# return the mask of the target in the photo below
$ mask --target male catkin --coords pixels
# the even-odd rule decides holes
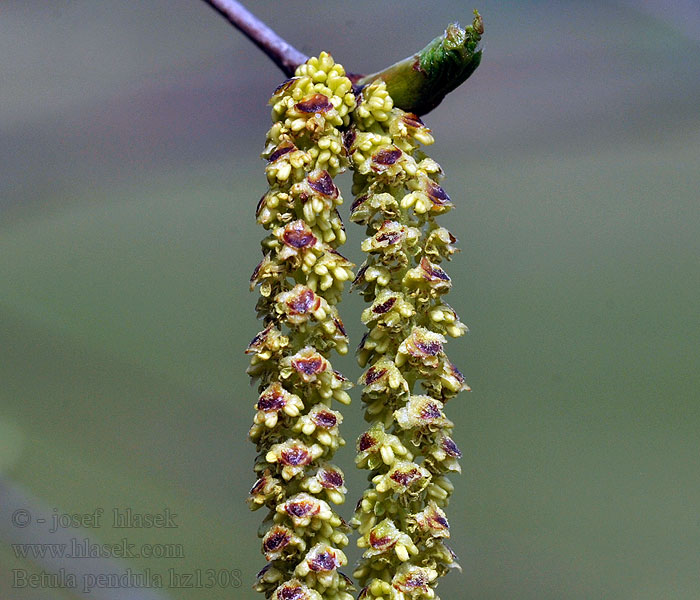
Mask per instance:
[[[258,478],[248,498],[253,510],[264,506],[269,512],[261,528],[262,550],[269,564],[259,573],[256,589],[274,600],[352,600],[350,581],[337,570],[348,561],[341,549],[348,544],[346,524],[330,506],[345,501],[344,475],[338,467],[329,462],[338,446],[345,444],[338,431],[343,416],[331,407],[333,400],[348,405],[348,380],[332,368],[328,358],[332,349],[344,355],[349,344],[336,307],[346,281],[352,279],[351,263],[335,250],[345,241],[345,231],[336,207],[343,201],[332,178],[345,168],[346,162],[340,127],[347,126],[356,100],[343,68],[325,53],[298,67],[295,77],[282,84],[272,96],[272,123],[263,157],[267,159],[266,173],[269,189],[257,205],[257,221],[271,233],[262,242],[263,258],[251,277],[251,287],[260,286],[257,311],[265,326],[246,349],[252,356],[248,372],[259,384],[259,396],[250,435],[259,452],[255,467]]]
[[[430,130],[414,115],[395,108],[383,82],[378,81],[365,88],[353,116],[353,125],[344,139],[353,166],[355,199],[350,219],[366,227],[368,236],[361,245],[368,256],[353,282],[370,304],[361,317],[368,330],[357,352],[361,366],[369,366],[360,381],[364,386],[362,398],[371,428],[358,439],[356,465],[370,471],[371,484],[360,500],[352,523],[360,532],[359,546],[366,549],[355,575],[363,587],[360,599],[415,600],[434,597],[438,578],[456,566],[454,554],[443,540],[449,537],[449,524],[444,511],[453,488],[445,474],[461,470],[457,460],[461,454],[451,436],[453,425],[444,414],[444,404],[466,388],[462,374],[444,355],[445,336],[459,337],[467,331],[452,308],[443,301],[452,281],[439,264],[456,252],[454,236],[434,219],[452,208],[451,200],[437,182],[442,173],[440,166],[417,149],[433,142]],[[420,383],[423,394],[414,392]]]

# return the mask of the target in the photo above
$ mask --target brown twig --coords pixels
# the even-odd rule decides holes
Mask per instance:
[[[244,34],[274,61],[273,62],[289,77],[293,75],[297,66],[305,62],[308,57],[288,43],[250,12],[236,0],[203,0]]]
[[[455,23],[448,26],[444,33],[433,40],[421,51],[372,75],[363,75],[347,72],[348,76],[355,85],[357,90],[377,79],[383,79],[396,106],[406,111],[423,115],[435,108],[447,94],[463,83],[475,70],[480,63],[482,53],[480,43],[483,32],[483,22],[478,12],[474,10],[474,19],[471,25],[464,28]],[[292,77],[297,67],[309,58],[289,44],[236,0],[203,0],[256,44],[288,77]]]

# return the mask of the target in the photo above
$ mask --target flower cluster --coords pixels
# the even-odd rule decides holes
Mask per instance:
[[[299,67],[294,77],[281,85],[272,96],[272,121],[263,157],[267,160],[266,173],[269,189],[259,202],[256,213],[257,220],[269,233],[262,243],[263,258],[251,277],[251,288],[259,286],[258,315],[266,326],[251,342],[246,352],[252,356],[248,372],[259,384],[254,422],[249,434],[259,451],[255,467],[258,478],[250,492],[249,503],[252,509],[265,507],[269,512],[261,531],[263,553],[269,564],[258,574],[256,589],[274,600],[351,600],[352,582],[337,570],[348,562],[342,550],[347,544],[348,526],[330,506],[345,501],[344,473],[330,462],[336,449],[345,443],[338,432],[343,416],[331,407],[333,401],[349,404],[348,380],[333,368],[328,358],[332,349],[343,355],[348,350],[348,340],[336,306],[346,282],[352,279],[351,264],[336,250],[345,240],[345,232],[337,208],[343,200],[332,178],[344,169],[347,159],[340,128],[348,125],[356,100],[343,68],[325,53]]]
[[[418,117],[395,108],[383,82],[378,81],[365,88],[353,116],[353,125],[343,138],[355,172],[351,220],[366,227],[368,236],[361,248],[368,255],[354,282],[369,304],[361,316],[368,330],[358,349],[360,365],[367,368],[361,379],[366,418],[373,426],[357,440],[357,466],[371,471],[371,483],[358,504],[352,524],[360,531],[359,546],[365,550],[355,575],[363,587],[360,599],[420,600],[434,598],[438,578],[456,566],[454,555],[444,541],[449,535],[449,526],[444,510],[453,488],[446,475],[459,469],[460,452],[451,437],[453,424],[445,414],[445,404],[467,387],[459,370],[450,362],[443,350],[448,337],[461,337],[467,330],[451,307],[442,300],[452,283],[440,264],[456,251],[452,234],[434,220],[452,208],[451,200],[436,180],[443,174],[440,166],[417,149],[434,141],[429,130]]]

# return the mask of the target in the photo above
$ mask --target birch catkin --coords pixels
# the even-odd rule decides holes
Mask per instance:
[[[282,84],[272,96],[272,123],[263,157],[267,159],[266,175],[269,186],[256,211],[257,221],[270,233],[262,242],[263,258],[251,277],[251,287],[259,285],[258,313],[265,326],[246,349],[252,358],[248,372],[260,385],[251,437],[259,452],[255,467],[258,478],[250,493],[249,503],[253,509],[264,507],[269,511],[261,529],[262,550],[269,564],[259,573],[256,589],[274,600],[352,600],[350,581],[337,570],[348,561],[341,549],[348,544],[347,526],[330,505],[343,503],[346,491],[342,471],[330,462],[336,449],[344,443],[338,430],[343,415],[332,407],[332,401],[349,404],[348,380],[332,368],[328,358],[332,349],[344,355],[349,344],[336,307],[346,281],[352,278],[351,264],[335,249],[345,241],[345,231],[336,207],[343,201],[332,178],[345,168],[345,153],[339,128],[347,125],[356,100],[343,68],[324,53],[297,68],[295,77]]]
[[[461,455],[451,436],[453,425],[444,414],[445,403],[467,387],[461,374],[444,353],[445,336],[459,337],[467,331],[452,308],[442,300],[452,283],[440,263],[456,252],[454,236],[434,219],[452,209],[452,202],[437,181],[442,174],[440,166],[417,149],[433,142],[430,130],[416,116],[395,108],[383,82],[378,81],[364,89],[353,116],[353,126],[344,138],[354,171],[352,221],[366,226],[368,237],[361,245],[367,257],[354,282],[370,304],[361,317],[368,330],[357,352],[362,367],[368,367],[361,379],[366,416],[372,427],[358,439],[356,465],[370,471],[371,484],[360,500],[352,524],[359,529],[359,546],[365,550],[355,575],[363,587],[360,599],[414,600],[435,597],[436,580],[456,565],[454,554],[443,540],[449,537],[449,525],[444,510],[453,489],[446,473],[460,470],[457,460]]]

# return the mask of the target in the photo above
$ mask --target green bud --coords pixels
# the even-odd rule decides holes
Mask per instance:
[[[443,35],[436,38],[418,53],[401,61],[379,73],[361,78],[358,84],[365,85],[380,78],[385,82],[394,104],[407,111],[415,112],[420,115],[425,114],[437,106],[447,94],[463,83],[476,69],[480,63],[482,52],[479,44],[484,31],[483,22],[479,13],[475,10],[472,24],[464,28],[456,24],[449,25]]]

